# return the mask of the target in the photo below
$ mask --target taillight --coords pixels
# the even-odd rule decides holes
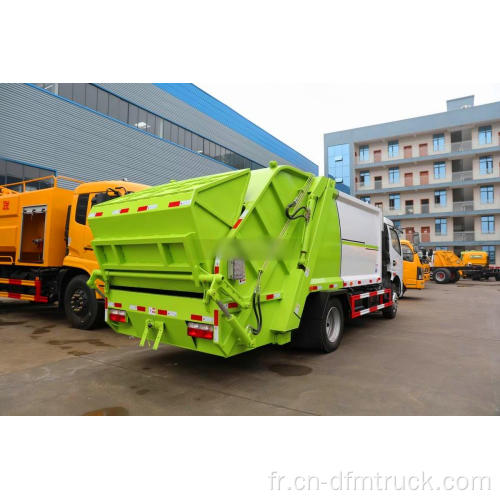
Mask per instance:
[[[125,311],[121,310],[113,309],[109,309],[108,314],[109,320],[111,321],[125,323],[127,320],[127,316]]]
[[[187,325],[188,329],[187,334],[192,337],[202,338],[207,339],[213,339],[213,333],[214,329],[213,325],[211,325],[200,323],[188,322]]]

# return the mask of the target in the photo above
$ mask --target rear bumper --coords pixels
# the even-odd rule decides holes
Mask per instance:
[[[241,344],[230,322],[225,317],[222,311],[211,302],[207,307],[202,298],[198,298],[116,290],[111,290],[107,296],[106,321],[112,329],[118,333],[137,338],[141,340],[141,345],[145,345],[156,349],[161,343],[224,357],[232,356],[252,349],[257,346],[272,342],[266,335],[256,337],[256,345],[251,347]],[[188,321],[213,326],[213,339],[192,337],[188,335]],[[111,321],[109,312],[112,309],[126,312],[126,322]],[[225,304],[231,314],[238,317],[241,313],[236,303]]]

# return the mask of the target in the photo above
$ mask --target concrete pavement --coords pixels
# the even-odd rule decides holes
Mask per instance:
[[[401,301],[397,319],[387,320],[378,315],[357,321],[347,326],[342,345],[336,352],[326,355],[275,346],[263,348],[229,359],[223,359],[167,346],[155,351],[138,347],[138,341],[116,334],[108,328],[87,332],[69,328],[65,319],[55,308],[5,301],[0,302],[0,415],[397,415],[500,415],[500,282],[460,281],[456,284],[440,285],[429,283],[424,291],[409,291]]]

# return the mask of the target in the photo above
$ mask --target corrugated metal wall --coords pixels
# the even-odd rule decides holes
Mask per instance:
[[[260,145],[200,111],[156,86],[148,83],[135,84],[125,83],[99,83],[100,86],[138,105],[146,108],[191,130],[264,166],[268,166],[269,162],[274,160],[281,164],[290,164],[298,166],[289,159],[284,158],[266,149]]]
[[[100,180],[126,177],[130,180],[150,184],[160,184],[173,179],[181,179],[231,170],[220,163],[154,137],[24,84],[0,84],[0,156],[57,170],[58,175],[65,175],[85,180]],[[166,96],[163,91],[155,89]]]
[[[193,84],[187,83],[155,83],[154,85],[169,93],[193,107],[237,132],[241,135],[251,140],[255,143],[283,158],[290,164],[311,172],[318,173],[318,166],[298,152],[252,122],[228,106]]]

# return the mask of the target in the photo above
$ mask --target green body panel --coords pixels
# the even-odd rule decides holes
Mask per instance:
[[[297,328],[308,294],[322,289],[333,291],[342,288],[340,273],[341,240],[334,182],[324,177],[317,177],[292,167],[273,166],[255,171],[245,170],[171,183],[146,190],[98,205],[88,220],[94,236],[93,244],[100,269],[93,274],[89,283],[103,279],[109,306],[127,311],[127,323],[108,322],[115,331],[138,338],[154,347],[164,343],[222,356],[230,356],[270,343],[282,344],[290,341],[291,331]],[[187,321],[202,322],[216,326],[213,340],[194,338],[187,336]],[[258,325],[251,304],[256,287],[260,293],[263,329],[255,336],[250,330]],[[235,258],[244,259],[246,279],[229,279],[228,261]],[[292,214],[301,207],[297,215],[308,213],[308,221],[304,216],[291,221],[286,214],[286,208],[295,199],[297,203],[289,209]]]

